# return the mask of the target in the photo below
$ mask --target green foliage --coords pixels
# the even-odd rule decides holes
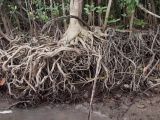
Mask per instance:
[[[107,8],[106,6],[95,6],[94,4],[88,5],[90,4],[85,4],[85,5],[84,9],[86,14],[88,15],[92,13],[93,12],[95,12],[101,14],[105,12]]]
[[[113,25],[114,23],[114,25],[122,19],[118,18],[119,19],[116,18],[112,15],[109,16],[108,24]]]
[[[49,18],[46,13],[47,12],[43,11],[37,10],[36,14],[37,12],[36,17],[36,18],[41,20],[45,22],[46,22],[50,19]],[[33,15],[31,14],[30,14],[31,16]]]
[[[15,14],[17,10],[18,7],[15,5],[8,5],[9,11],[10,9],[10,14]]]
[[[54,4],[53,8],[52,6],[51,8],[50,6],[45,4],[40,0],[34,0],[33,3],[36,7],[35,6],[35,10],[34,14],[35,18],[41,21],[46,22],[52,17],[50,16],[51,14],[56,17],[56,16],[60,16],[60,13],[61,9],[59,8],[62,8],[62,5],[58,3]],[[28,15],[32,16],[30,17],[33,17],[33,13]]]
[[[88,5],[90,4],[85,4],[85,5],[84,9],[86,14],[88,15],[95,11],[97,8],[93,5],[95,4]]]
[[[121,6],[122,7],[126,6],[127,8],[128,15],[129,14],[131,14],[133,10],[134,11],[135,10],[137,5],[139,4],[139,0],[120,0]]]
[[[10,19],[12,24],[15,24],[12,26],[17,26],[17,22],[18,20],[21,26],[22,23],[26,23],[27,20],[29,24],[29,20],[34,21],[36,21],[36,23],[43,24],[47,22],[49,20],[55,17],[58,17],[63,15],[64,11],[63,12],[62,0],[52,0],[52,4],[51,5],[50,0],[20,0],[22,1],[16,0],[0,0],[0,7],[2,10],[3,14],[5,13],[9,19]],[[129,16],[130,18],[132,12],[136,10],[136,6],[140,3],[143,5],[147,5],[147,3],[143,0],[114,0],[112,4],[110,15],[108,23],[110,25],[118,25],[127,26],[129,22]],[[98,6],[96,6],[97,4],[95,0],[92,4],[88,4],[91,2],[87,0],[84,0],[84,7],[82,17],[84,18],[89,15],[92,15],[94,20],[95,19],[100,18],[100,22],[96,22],[99,20],[95,20],[95,24],[103,24],[107,7],[106,2],[107,4],[107,0],[102,0],[101,4],[98,4]],[[135,12],[135,16],[140,19],[135,19],[134,22],[134,26],[143,28],[144,27],[148,24],[144,21],[144,17],[143,13],[144,12],[140,13]],[[156,11],[156,14],[160,14],[160,0],[154,0],[155,5],[154,7]],[[65,13],[68,15],[69,13],[69,6],[70,0],[64,0]],[[24,15],[24,19],[20,18]],[[153,7],[153,5],[150,6]]]
[[[135,19],[133,24],[138,27],[144,28],[146,24],[147,26],[147,23],[142,19]]]
[[[101,14],[105,12],[107,8],[106,6],[102,7],[103,6],[97,6],[96,8],[96,12]]]
[[[55,4],[53,8],[48,7],[50,8],[46,8],[50,11],[51,11],[51,13],[55,16],[59,16],[60,14],[60,7],[63,7],[61,5],[57,4],[56,5]]]
[[[110,24],[114,24],[120,21],[120,19],[116,19],[115,18],[111,19],[107,22]]]
[[[35,5],[35,9],[34,12],[28,12],[29,17],[33,19],[38,19],[38,20],[46,22],[48,20],[47,11],[46,13],[46,8],[47,6],[43,4],[41,0],[33,0],[33,5]]]

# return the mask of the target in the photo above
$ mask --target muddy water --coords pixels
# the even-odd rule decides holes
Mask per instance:
[[[108,100],[104,103],[100,103],[96,104],[93,105],[92,120],[160,120],[160,94],[156,96],[151,98],[139,99],[141,98],[136,99],[133,103],[128,97],[126,98],[121,98],[121,100],[116,100],[114,99]],[[3,109],[10,104],[5,100],[0,100],[0,120],[87,120],[88,114],[88,103],[85,103],[77,105],[62,105],[64,104],[58,105],[44,105],[36,108],[28,109],[12,109],[12,113],[7,113],[5,114],[1,112],[5,110]]]
[[[7,113],[3,114],[1,113],[2,111],[4,112],[6,110],[2,109],[9,105],[5,101],[1,101],[0,104],[0,116],[0,120],[87,120],[88,116],[88,109],[85,105],[79,104],[81,105],[58,105],[52,106],[54,105],[48,106],[50,105],[44,106],[45,105],[36,108],[30,109],[12,109],[12,113]],[[92,116],[92,120],[110,120],[108,116],[105,115],[98,111],[93,111]]]
[[[72,106],[64,105],[58,105],[54,107],[53,108],[49,106],[43,106],[33,109],[24,110],[20,109],[14,109],[13,108],[12,113],[0,114],[0,120],[87,120],[88,112],[87,108],[81,105]],[[109,118],[105,115],[104,115],[99,112],[94,112],[92,116],[93,118],[93,120],[109,120]]]

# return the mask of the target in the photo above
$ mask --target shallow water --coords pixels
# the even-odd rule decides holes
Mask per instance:
[[[54,107],[53,108],[49,106],[42,106],[37,108],[31,109],[13,109],[12,111],[13,113],[0,114],[0,120],[87,120],[88,116],[88,109],[81,105],[72,106],[64,105],[59,105]],[[110,120],[107,117],[99,112],[93,112],[92,116],[93,120]]]
[[[155,97],[145,98],[136,98],[134,103],[131,102],[129,97],[123,98],[119,98],[122,100],[118,100],[112,99],[108,100],[104,103],[100,103],[96,104],[93,105],[92,120],[160,120],[160,95],[156,95]],[[0,100],[0,120],[87,120],[88,118],[88,103],[86,103],[75,105],[67,105],[63,104],[59,105],[41,105],[40,107],[27,109],[20,109],[14,108],[13,107],[12,112],[5,113],[3,109],[10,105],[10,102],[7,102],[7,100]],[[1,114],[4,113],[6,114]]]

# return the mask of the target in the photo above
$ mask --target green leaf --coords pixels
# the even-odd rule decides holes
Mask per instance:
[[[109,24],[118,22],[119,21],[121,20],[119,19],[113,19],[108,21]]]

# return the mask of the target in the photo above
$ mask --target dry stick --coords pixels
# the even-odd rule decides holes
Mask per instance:
[[[62,0],[62,8],[63,16],[66,16],[66,13],[64,12],[66,12],[64,0]],[[64,23],[64,27],[66,31],[67,28],[67,23],[65,19],[63,21]]]
[[[154,61],[156,54],[155,56],[155,52],[154,54],[153,51],[154,44],[159,33],[160,26],[159,25],[155,36],[154,37],[151,47],[151,53],[152,51],[153,55],[149,63],[146,67],[144,67],[143,71],[143,75],[145,75],[147,71],[151,66]]]
[[[129,27],[130,31],[129,38],[131,38],[132,32],[133,27],[134,17],[135,10],[132,10],[131,14],[130,25],[130,29]]]
[[[146,76],[144,79],[145,81],[148,77],[152,72],[158,64],[160,60],[158,60],[150,71]],[[144,93],[150,89],[155,87],[159,85],[160,85],[160,83],[156,83],[158,84],[153,85],[141,93]]]
[[[155,58],[155,53],[153,53],[152,57],[147,66],[143,68],[143,76],[145,76],[147,72],[147,70],[151,67],[153,62],[154,62]]]
[[[30,103],[32,101],[27,100],[29,101],[19,101],[12,104],[6,108],[3,109],[8,110],[20,104],[26,103]]]
[[[95,92],[96,86],[97,81],[99,73],[100,73],[101,66],[101,62],[102,56],[100,54],[99,52],[98,58],[96,70],[96,72],[95,76],[93,80],[94,80],[94,84],[93,85],[91,97],[90,101],[89,108],[88,120],[92,120],[91,119],[92,105]],[[97,55],[96,54],[96,56],[97,56]]]
[[[157,10],[156,6],[156,2],[155,4],[154,0],[151,0],[150,2],[151,6],[150,4],[151,10],[152,12],[156,13],[156,8]],[[152,17],[153,21],[154,24],[152,25],[157,25],[158,21],[157,23],[157,18],[153,18]]]
[[[145,12],[155,17],[160,19],[160,16],[150,11],[143,7],[143,5],[139,4],[138,7]]]
[[[145,81],[155,68],[158,64],[160,60],[158,60],[149,72],[145,77],[144,80]]]
[[[102,24],[102,13],[98,13],[98,23],[100,27]],[[100,6],[102,2],[101,0],[96,1],[98,2],[98,6]]]
[[[105,79],[105,83],[104,83],[106,88],[108,89],[107,83],[109,79],[109,72],[108,68],[103,64],[105,63],[102,63],[102,67],[103,67],[106,73]]]
[[[29,27],[31,34],[32,36],[33,27],[32,23],[32,19],[30,15],[28,13],[27,16],[29,21],[29,25],[30,29]],[[27,3],[27,0],[25,0],[25,5],[26,9],[23,7],[26,12],[27,12],[27,14],[29,9],[30,11],[29,6],[30,8],[29,1]],[[28,9],[28,10],[27,11],[27,9]]]
[[[103,30],[105,30],[107,26],[109,15],[112,3],[112,0],[109,0],[106,12],[105,19],[103,27]]]
[[[153,48],[157,37],[159,33],[160,27],[159,25],[155,36],[154,37],[151,48],[151,51],[153,51]]]
[[[50,0],[50,6],[51,18],[53,19],[54,16],[52,11],[53,7],[53,2],[54,1]]]

